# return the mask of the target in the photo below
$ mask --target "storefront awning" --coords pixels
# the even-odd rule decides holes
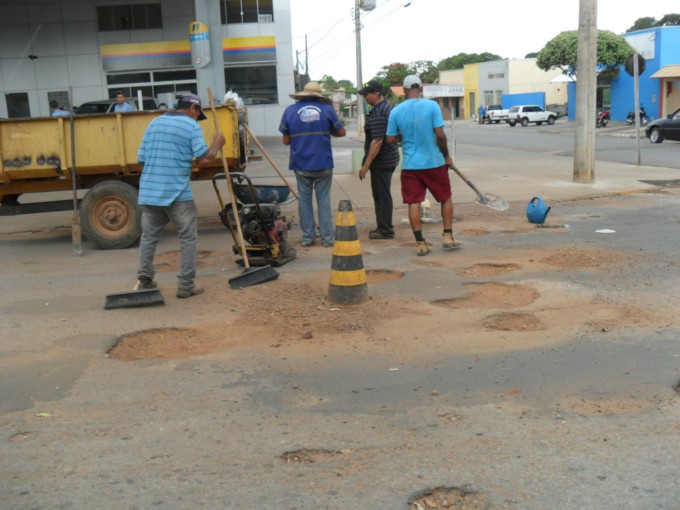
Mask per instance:
[[[673,65],[668,65],[663,67],[653,74],[651,77],[652,78],[680,79],[680,64]]]

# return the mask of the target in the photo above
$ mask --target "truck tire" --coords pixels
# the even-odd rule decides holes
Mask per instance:
[[[521,124],[523,127],[527,127],[529,124],[529,119],[525,117],[521,119]]]
[[[549,116],[548,121],[547,121],[549,125],[554,125],[555,123],[555,117],[553,116]]]
[[[141,234],[141,211],[137,204],[138,190],[131,185],[121,181],[105,181],[95,185],[85,195],[80,205],[80,215],[82,230],[85,236],[96,244],[99,249],[121,249],[129,247],[138,241]]]

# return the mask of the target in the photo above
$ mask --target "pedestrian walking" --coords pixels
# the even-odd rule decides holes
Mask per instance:
[[[383,84],[377,80],[369,80],[357,93],[365,97],[367,102],[372,108],[366,117],[365,124],[364,158],[359,173],[359,179],[364,180],[366,175],[370,170],[370,181],[374,203],[376,222],[376,229],[369,231],[369,239],[393,239],[395,234],[392,222],[393,212],[393,201],[391,193],[391,182],[394,171],[399,162],[399,153],[396,145],[386,143],[385,140],[388,118],[393,107],[382,95]]]
[[[409,220],[417,245],[417,254],[421,256],[427,255],[431,250],[423,235],[420,213],[420,204],[424,199],[428,189],[441,206],[443,222],[442,247],[448,249],[459,247],[461,243],[453,239],[452,231],[453,207],[448,169],[453,167],[453,161],[449,153],[442,114],[438,104],[422,97],[422,83],[418,75],[409,75],[404,79],[403,86],[406,100],[394,108],[389,117],[386,135],[388,143],[402,142],[403,156],[401,179],[402,196],[404,203],[408,205]]]
[[[485,106],[481,103],[478,109],[478,120],[479,124],[484,124],[485,120],[486,110]]]
[[[346,133],[345,129],[333,107],[323,95],[322,87],[317,82],[308,82],[303,91],[290,95],[298,102],[287,107],[283,114],[279,128],[283,138],[284,145],[290,146],[289,169],[295,172],[298,190],[298,211],[302,236],[302,245],[306,247],[314,245],[316,237],[316,228],[314,214],[313,199],[316,195],[320,236],[324,247],[333,247],[335,235],[331,210],[330,197],[334,165],[331,142],[331,136],[344,137]]]
[[[210,148],[205,144],[203,132],[197,121],[205,119],[198,96],[189,94],[180,98],[175,109],[153,119],[145,131],[138,153],[138,161],[143,167],[139,183],[139,193],[138,202],[142,210],[142,233],[140,245],[137,289],[151,289],[157,287],[153,262],[156,248],[163,230],[170,221],[176,225],[180,244],[180,264],[176,297],[186,298],[203,293],[203,289],[195,286],[197,242],[197,211],[190,184],[190,179],[194,158],[198,167],[209,166],[213,161],[226,141],[222,132],[215,133]]]

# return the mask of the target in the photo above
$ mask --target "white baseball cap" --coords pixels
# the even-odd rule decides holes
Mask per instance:
[[[407,89],[416,88],[421,88],[422,86],[422,82],[418,75],[410,75],[406,76],[403,82],[403,87]]]

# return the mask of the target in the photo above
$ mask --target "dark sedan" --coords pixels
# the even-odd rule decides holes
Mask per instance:
[[[651,122],[646,126],[645,133],[652,143],[661,143],[664,139],[680,141],[680,108],[665,118],[658,119]]]

